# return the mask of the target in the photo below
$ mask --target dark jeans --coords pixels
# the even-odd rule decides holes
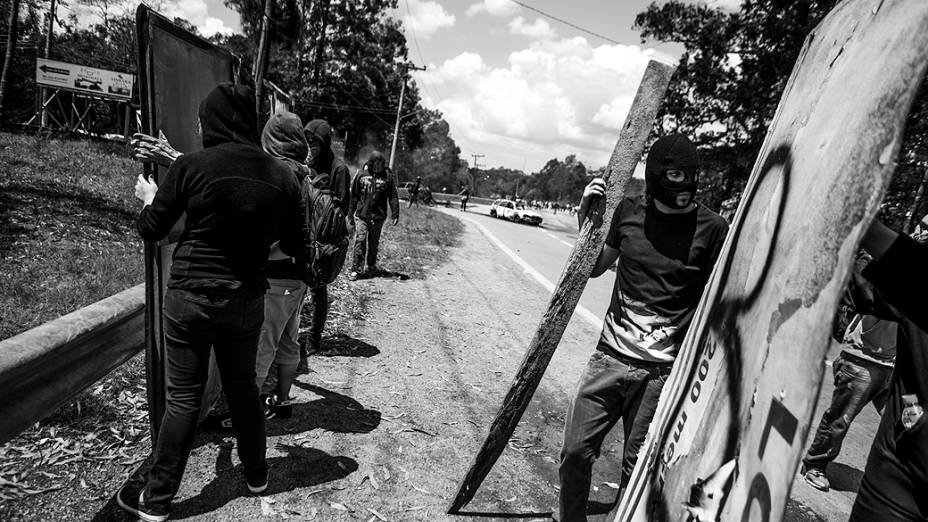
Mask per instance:
[[[466,211],[468,200],[468,198],[467,197],[463,197],[461,200],[461,204],[460,209],[462,211]]]
[[[892,368],[847,355],[842,352],[833,362],[834,390],[830,406],[824,413],[816,432],[812,443],[803,461],[807,468],[817,468],[823,470],[838,456],[850,425],[866,404],[871,402],[881,414],[889,395],[888,387],[892,373]]]
[[[149,474],[145,492],[145,504],[167,509],[178,490],[194,439],[202,395],[206,384],[211,346],[214,351],[238,444],[238,452],[247,481],[261,484],[267,472],[264,412],[258,397],[255,368],[257,345],[264,317],[264,296],[224,295],[210,295],[198,292],[169,288],[165,295],[163,311],[167,368],[167,403],[154,453],[154,464]]]
[[[620,418],[624,420],[624,445],[621,482],[623,487],[627,484],[656,409],[661,390],[671,369],[671,365],[654,365],[642,362],[636,363],[629,359],[620,360],[597,350],[592,355],[580,380],[577,393],[567,413],[564,441],[560,459],[560,492],[559,509],[561,522],[585,521],[594,461],[598,458],[604,438]]]
[[[384,222],[383,220],[368,220],[356,218],[356,233],[354,247],[354,256],[352,270],[356,272],[360,272],[364,265],[365,259],[368,267],[372,268],[376,266],[377,257],[380,238]]]
[[[326,323],[329,307],[327,285],[311,290],[312,300],[313,306],[312,321],[309,327],[309,350],[319,350],[323,331]]]

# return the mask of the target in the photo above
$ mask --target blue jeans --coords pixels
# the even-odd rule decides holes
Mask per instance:
[[[146,505],[167,509],[179,487],[195,435],[202,394],[206,385],[211,346],[214,351],[238,444],[238,452],[246,479],[251,483],[261,484],[267,474],[264,414],[255,382],[255,365],[257,345],[264,317],[264,296],[213,294],[170,288],[165,293],[163,312],[167,369],[167,403],[154,453],[154,464],[149,473],[144,496]]]
[[[806,468],[817,468],[823,470],[838,456],[850,425],[866,404],[871,402],[881,414],[890,393],[888,388],[893,369],[889,367],[847,355],[842,352],[833,362],[834,390],[830,406],[824,413],[816,431],[813,441],[803,461]]]
[[[656,409],[661,390],[673,365],[636,362],[627,358],[621,360],[596,350],[589,360],[580,380],[576,396],[571,403],[567,414],[563,447],[561,452],[559,473],[560,481],[559,520],[563,522],[586,521],[586,510],[591,484],[593,463],[598,457],[605,437],[619,419],[623,418],[624,444],[621,481],[623,488],[627,484]]]

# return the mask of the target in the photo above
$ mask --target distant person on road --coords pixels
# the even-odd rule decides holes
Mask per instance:
[[[378,272],[377,259],[380,237],[389,206],[392,224],[397,225],[399,221],[399,204],[396,186],[382,153],[373,151],[362,169],[356,176],[352,184],[351,197],[351,206],[348,214],[349,218],[353,217],[357,230],[355,237],[353,263],[348,280],[356,280],[362,275],[365,261],[367,265],[366,276],[375,276]]]
[[[868,403],[872,403],[881,415],[889,395],[889,386],[896,350],[898,320],[894,312],[885,306],[874,305],[874,299],[865,297],[877,291],[859,275],[869,260],[869,255],[862,254],[857,260],[854,273],[846,291],[846,303],[856,313],[847,328],[843,340],[844,348],[833,362],[834,391],[830,405],[823,415],[812,442],[803,460],[802,473],[807,483],[822,491],[828,491],[831,486],[826,474],[826,467],[838,456],[851,423]]]
[[[418,197],[421,185],[421,177],[417,176],[414,184],[409,190],[409,194],[408,209],[414,204],[418,205]]]
[[[461,202],[460,211],[466,212],[470,191],[468,187],[464,186],[463,190],[457,194],[461,196]]]
[[[661,390],[669,374],[701,295],[720,252],[728,227],[724,220],[711,210],[695,201],[700,165],[696,146],[680,133],[659,138],[652,146],[646,160],[647,196],[621,201],[613,216],[604,245],[591,275],[599,277],[618,260],[616,280],[611,301],[597,346],[580,379],[578,390],[568,409],[559,471],[560,483],[559,520],[563,522],[585,521],[593,467],[605,437],[619,419],[623,420],[625,443],[622,462],[621,486],[626,486],[656,409]],[[583,194],[577,219],[581,227],[588,217],[593,201],[604,196],[605,184],[600,177],[589,182]]]
[[[323,119],[314,119],[305,126],[305,134],[309,149],[307,164],[320,175],[328,175],[329,183],[337,205],[345,213],[348,228],[354,228],[349,210],[351,203],[351,176],[347,166],[335,153],[332,147],[332,127]],[[329,309],[328,286],[321,286],[310,290],[313,306],[312,321],[309,327],[308,346],[301,346],[301,359],[298,367],[300,372],[304,373],[308,372],[307,355],[322,350],[321,341]]]
[[[149,242],[164,239],[182,214],[186,214],[184,229],[176,245],[163,305],[167,376],[167,402],[146,484],[127,483],[118,491],[116,501],[127,512],[150,521],[165,521],[178,489],[193,442],[212,348],[215,354],[228,403],[245,480],[251,493],[262,493],[268,485],[268,469],[265,457],[265,419],[255,380],[256,351],[264,317],[264,295],[267,289],[267,260],[271,244],[279,240],[280,251],[289,256],[302,255],[305,229],[300,206],[300,188],[291,170],[259,148],[254,92],[246,86],[224,83],[212,90],[199,107],[199,120],[204,149],[177,158],[157,186],[140,174],[135,191],[144,204],[137,223],[139,234]]]
[[[928,278],[923,276],[928,263],[928,244],[895,232],[875,219],[864,236],[861,246],[874,258],[862,273],[879,292],[877,296],[900,312],[895,370],[890,383],[890,391],[877,434],[871,447],[863,477],[849,520],[853,522],[875,521],[928,521],[928,415],[924,412],[928,406],[928,310],[923,301],[928,291]]]

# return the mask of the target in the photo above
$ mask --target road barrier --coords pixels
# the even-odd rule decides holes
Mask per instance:
[[[0,444],[7,442],[29,426],[50,414],[59,407],[143,349],[145,337],[144,312],[145,296],[144,285],[139,285],[0,342],[0,420]]]

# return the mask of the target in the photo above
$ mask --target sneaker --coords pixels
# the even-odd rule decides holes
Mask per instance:
[[[266,420],[277,418],[277,412],[276,408],[277,402],[277,398],[275,394],[268,395],[262,396],[262,403],[264,411],[264,415]]]
[[[229,434],[234,432],[231,419],[231,411],[224,411],[226,412],[212,413],[206,416],[202,423],[202,427],[207,430],[220,433]]]
[[[359,273],[356,271],[351,271],[348,276],[348,280],[351,281],[356,281],[359,277]]]
[[[291,418],[292,414],[292,402],[291,398],[286,400],[278,400],[274,408],[275,408],[276,417],[280,419],[287,419]]]
[[[255,481],[250,481],[246,476],[246,483],[248,487],[249,492],[253,494],[260,494],[266,491],[268,484],[267,473],[265,473],[263,477],[259,480]]]
[[[823,469],[815,467],[807,467],[803,464],[803,474],[806,482],[812,487],[821,491],[829,491],[830,487],[830,483]]]
[[[162,522],[167,520],[169,516],[168,512],[156,509],[155,507],[145,505],[143,497],[142,487],[125,484],[118,491],[116,495],[117,504],[125,511],[145,522]]]

